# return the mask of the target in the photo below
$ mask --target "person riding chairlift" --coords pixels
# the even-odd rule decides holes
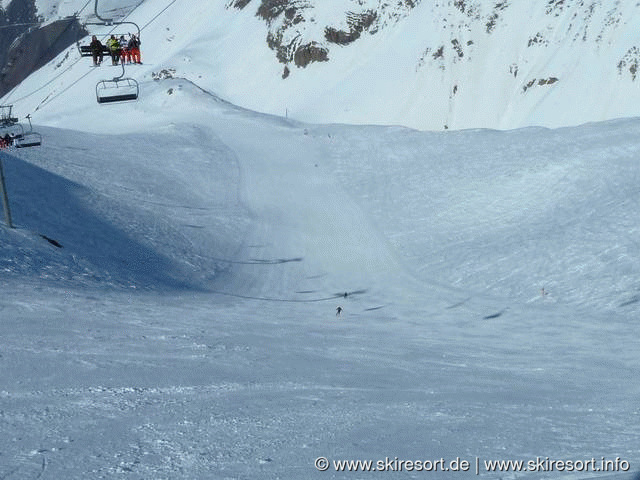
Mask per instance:
[[[120,56],[121,48],[120,44],[117,38],[112,34],[106,43],[111,55],[112,61],[112,65],[118,65],[118,61]]]
[[[4,137],[0,137],[0,149],[8,148],[9,147],[13,145],[13,138],[7,132]]]
[[[93,58],[93,62],[94,66],[98,66],[102,63],[103,59],[103,44],[99,41],[95,35],[93,35],[92,40],[89,46],[90,46],[91,51]]]
[[[131,38],[128,44],[128,49],[132,63],[142,64],[141,60],[140,47],[141,43],[139,39],[135,34],[131,34]]]
[[[124,35],[120,35],[119,43],[121,47],[120,56],[120,60],[123,65],[124,65],[127,60],[130,64],[131,62],[131,56],[130,51],[128,47],[128,43]]]

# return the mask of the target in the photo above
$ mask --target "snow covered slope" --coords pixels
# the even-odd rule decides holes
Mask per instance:
[[[386,2],[379,0],[235,0],[196,3],[189,0],[146,0],[140,3],[124,0],[100,0],[98,9],[110,18],[131,20],[142,26],[145,60],[190,80],[240,106],[306,121],[404,125],[420,129],[509,128],[536,125],[556,127],[637,115],[640,98],[637,74],[640,58],[637,28],[640,17],[640,8],[635,0],[551,0],[544,2],[477,0],[434,0]],[[39,0],[39,9],[48,19],[79,12],[80,19],[92,20],[94,2]],[[39,94],[40,102],[56,91],[53,84]],[[29,89],[17,92],[17,99]]]
[[[637,140],[640,124],[634,119],[553,131],[542,129],[424,133],[399,128],[302,125],[237,109],[180,79],[149,83],[139,103],[104,106],[89,103],[55,119],[86,131],[44,128],[45,146],[3,157],[17,230],[0,229],[2,256],[0,425],[3,476],[174,478],[344,478],[332,465],[327,473],[314,468],[315,459],[412,460],[477,460],[482,478],[541,478],[538,472],[499,474],[484,468],[484,460],[623,460],[629,471],[584,472],[578,477],[551,471],[544,478],[630,478],[638,463],[637,399],[640,392],[634,374],[638,360],[637,210],[638,206]],[[424,472],[404,472],[397,478],[423,478]],[[38,234],[60,242],[57,249]]]

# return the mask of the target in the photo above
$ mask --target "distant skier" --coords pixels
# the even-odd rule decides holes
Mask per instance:
[[[342,311],[343,310],[341,306],[338,306],[336,309],[336,316],[340,316],[340,315]]]

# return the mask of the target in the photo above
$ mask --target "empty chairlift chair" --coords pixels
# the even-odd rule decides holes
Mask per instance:
[[[102,80],[96,84],[96,96],[98,104],[132,101],[137,100],[139,95],[139,84],[134,78],[124,77],[125,73],[124,65],[122,65],[122,73],[121,75],[110,80]]]
[[[14,146],[17,148],[23,148],[39,146],[42,144],[42,138],[41,134],[33,131],[33,127],[31,123],[31,116],[30,114],[26,117],[29,121],[29,127],[31,128],[20,136],[14,139]]]

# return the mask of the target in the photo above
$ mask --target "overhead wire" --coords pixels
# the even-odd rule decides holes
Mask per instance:
[[[170,3],[157,14],[142,27],[141,26],[141,30],[143,30],[149,25],[152,23],[163,13],[174,4],[178,0],[172,0]]]
[[[77,17],[89,4],[92,0],[87,0],[87,2],[85,4],[78,12],[74,13],[74,17],[75,16]]]
[[[81,58],[71,64],[71,65],[40,87],[26,95],[25,95],[14,101],[14,102],[18,102],[25,99],[41,90],[50,84],[61,76],[69,70],[73,66],[81,60]],[[83,7],[78,11],[74,13],[71,17],[65,17],[70,18],[72,17],[77,18],[84,10],[89,4],[93,0],[87,0]],[[5,100],[11,99],[11,96],[19,85],[17,85],[12,89],[4,96]],[[68,25],[58,36],[55,41],[70,27]],[[44,55],[44,52],[38,58],[39,61]],[[37,23],[38,26],[42,23]],[[87,75],[84,75],[82,78]]]
[[[45,88],[63,75],[84,58],[81,57],[77,59],[61,72],[39,87],[25,95],[12,101],[15,103],[21,101],[35,94]],[[47,97],[30,113],[33,113],[38,110],[41,106],[45,105],[67,91],[92,72],[89,70],[64,89],[53,96]],[[178,0],[173,0],[140,29],[142,30],[152,23],[163,13]],[[92,0],[87,0],[83,7],[72,16],[77,18],[85,9],[90,4]],[[124,20],[130,16],[144,1],[140,1],[135,7],[124,16],[121,20]],[[8,100],[14,92],[17,86],[6,94],[4,98]],[[118,25],[114,25],[112,29],[105,35],[108,35],[116,29]]]
[[[40,22],[28,22],[26,23],[13,23],[4,25],[0,25],[0,29],[4,29],[14,27],[23,26],[27,26],[40,25]]]
[[[82,59],[78,59],[57,75],[53,77],[47,82],[31,92],[13,101],[16,103],[25,99],[38,92],[44,88],[52,83],[63,75],[76,64]],[[12,90],[5,95],[5,99],[9,100],[16,89],[20,85],[16,85]],[[58,38],[64,33],[67,29],[64,29],[58,36]],[[45,56],[43,52],[38,58],[38,60]]]

